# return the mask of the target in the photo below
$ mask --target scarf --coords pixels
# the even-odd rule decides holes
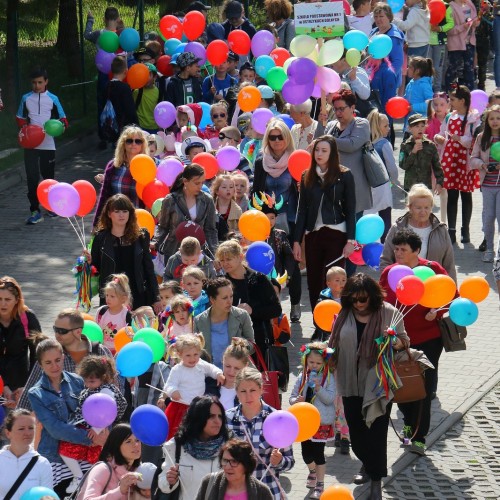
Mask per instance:
[[[194,439],[184,444],[184,451],[194,458],[198,460],[212,460],[217,457],[220,449],[224,442],[223,435],[216,438],[208,441],[203,441],[196,439]]]
[[[266,148],[263,152],[263,170],[274,178],[280,177],[288,168],[288,162],[290,154],[287,150],[279,160],[275,160],[273,156],[268,152],[270,148]]]
[[[324,179],[324,178],[327,172],[327,170],[326,170],[323,172],[319,166],[316,166],[316,172],[319,177],[323,183]]]

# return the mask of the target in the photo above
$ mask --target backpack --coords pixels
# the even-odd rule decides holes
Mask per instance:
[[[96,319],[96,323],[100,323],[99,322],[104,314],[108,311],[109,307],[107,305],[103,305],[98,311]],[[130,311],[127,311],[126,318],[126,322],[129,326],[132,322],[132,315]]]
[[[111,480],[112,476],[112,471],[111,467],[108,462],[99,461],[92,466],[84,475],[81,479],[79,484],[75,491],[69,495],[65,497],[65,500],[76,500],[81,492],[90,472],[98,465],[102,463],[106,464],[109,470],[109,477],[105,484],[105,485],[101,493],[103,495]]]
[[[103,110],[100,116],[101,134],[104,139],[110,142],[114,142],[118,139],[119,135],[119,127],[115,110],[112,103],[110,99],[108,98],[105,105]]]

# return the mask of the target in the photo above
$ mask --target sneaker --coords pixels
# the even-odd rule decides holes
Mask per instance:
[[[485,239],[483,239],[482,243],[479,245],[478,250],[478,251],[482,252],[486,251],[487,247],[487,243]]]
[[[340,444],[340,450],[341,454],[345,455],[349,455],[350,451],[350,443],[348,439],[344,438],[342,438]]]
[[[486,263],[490,263],[494,261],[494,252],[490,250],[486,250],[483,255],[482,257],[482,261]]]
[[[38,223],[43,221],[43,218],[40,212],[38,211],[33,211],[30,216],[26,220],[26,224],[29,225],[34,225]]]
[[[423,442],[417,441],[413,441],[409,449],[410,452],[421,456],[425,456],[425,445]]]
[[[340,447],[341,445],[341,435],[340,433],[336,433],[334,439],[334,446],[336,447]]]
[[[82,477],[73,477],[73,478],[71,482],[68,486],[66,490],[66,493],[70,494],[74,493],[77,489],[81,480],[82,480]]]
[[[311,499],[320,499],[324,490],[324,483],[322,482],[318,482],[314,490],[309,497]]]
[[[51,218],[59,217],[57,216],[59,215],[54,212],[49,210],[48,211],[47,209],[46,214],[47,216]]]
[[[300,303],[291,306],[290,318],[293,324],[294,323],[299,322],[301,317],[301,308]]]
[[[302,276],[307,275],[307,268],[304,268],[300,270],[300,273]]]
[[[310,489],[311,488],[315,488],[317,483],[317,477],[315,471],[314,472],[310,472],[307,478],[306,483],[306,487]]]

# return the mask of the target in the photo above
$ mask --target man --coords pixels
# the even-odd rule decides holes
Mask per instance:
[[[176,107],[181,105],[197,103],[202,101],[202,88],[201,83],[197,75],[199,74],[199,63],[200,59],[195,56],[192,52],[185,52],[178,55],[176,62],[179,69],[179,73],[171,77],[167,85],[165,100],[169,101]]]
[[[208,12],[211,8],[211,6],[206,5],[202,2],[197,0],[198,1],[193,1],[187,8],[185,11],[187,15],[187,13],[192,11],[196,11],[201,12],[204,16],[207,20]]]
[[[224,8],[223,13],[226,19],[222,25],[225,31],[225,39],[227,39],[230,32],[236,29],[240,29],[246,32],[251,39],[256,34],[257,30],[249,20],[245,16],[243,5],[239,1],[233,0],[226,4]]]

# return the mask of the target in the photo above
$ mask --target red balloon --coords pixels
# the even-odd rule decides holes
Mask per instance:
[[[78,216],[83,217],[89,214],[94,207],[96,200],[96,191],[93,185],[89,182],[85,180],[78,180],[72,184],[78,192],[80,196],[80,207],[77,213]]]
[[[173,67],[170,63],[171,61],[171,56],[167,55],[162,55],[158,60],[156,64],[156,65],[158,72],[167,77],[169,76],[173,76]]]
[[[4,386],[4,382],[2,377],[0,375],[0,394],[3,394]]]
[[[180,40],[182,37],[182,25],[179,19],[172,15],[166,15],[160,20],[159,27],[161,33],[165,39],[175,38]]]
[[[251,40],[248,34],[242,30],[234,30],[229,33],[227,41],[228,41],[229,47],[234,53],[241,55],[246,55],[250,52],[251,44]]]
[[[200,37],[203,33],[205,29],[206,23],[205,16],[201,12],[197,11],[189,11],[185,16],[183,22],[183,29],[186,36],[189,40],[195,40]]]
[[[360,245],[349,257],[349,260],[355,264],[360,266],[365,265],[365,262],[362,255],[362,250],[364,245]]]
[[[430,24],[434,25],[438,25],[445,17],[446,13],[446,6],[444,2],[440,0],[432,0],[428,5],[429,10],[430,14]]]
[[[219,170],[219,166],[216,157],[209,153],[203,152],[196,154],[192,160],[192,164],[197,164],[201,166],[205,171],[206,180],[211,179],[216,176]]]
[[[214,66],[219,65],[227,61],[228,56],[229,52],[229,48],[226,42],[222,40],[214,40],[207,46],[206,51],[206,55],[209,62]]]
[[[288,168],[291,175],[296,181],[300,181],[302,177],[304,171],[310,168],[312,159],[311,155],[308,151],[302,150],[296,150],[290,154],[288,164]]]
[[[284,48],[277,48],[273,50],[272,50],[270,54],[270,55],[273,59],[276,65],[276,66],[283,67],[285,61],[291,57],[291,54]]]
[[[163,198],[169,194],[169,190],[168,186],[159,180],[156,179],[152,182],[151,182],[145,186],[142,192],[142,199],[148,208],[151,208],[154,202],[159,198]]]
[[[418,303],[424,294],[425,286],[421,279],[414,275],[410,275],[402,278],[399,282],[396,287],[396,295],[398,300],[404,305],[414,305]]]
[[[18,134],[18,141],[21,147],[28,149],[34,149],[42,143],[45,138],[45,133],[44,128],[36,125],[24,125],[20,130]]]
[[[46,209],[52,211],[52,209],[48,200],[48,193],[51,187],[59,183],[57,180],[51,179],[45,179],[38,185],[37,190],[37,197],[41,205]]]
[[[387,101],[386,106],[386,111],[389,116],[396,119],[404,118],[409,112],[411,107],[409,103],[405,98],[401,97],[392,97]]]

